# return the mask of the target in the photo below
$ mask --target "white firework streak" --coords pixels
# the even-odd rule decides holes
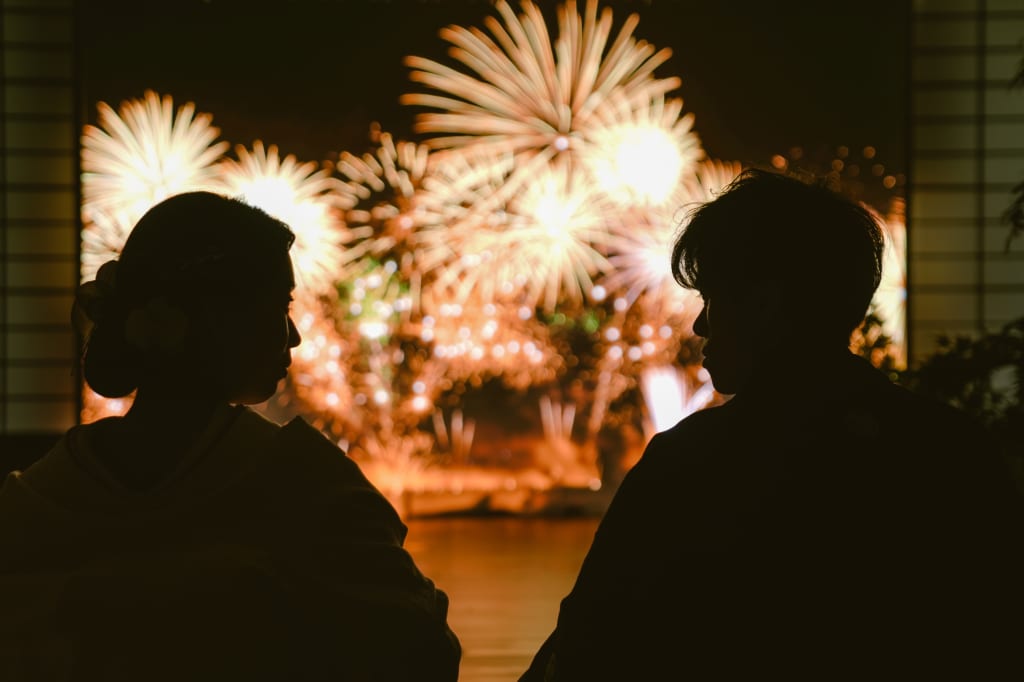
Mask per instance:
[[[298,292],[303,295],[329,295],[340,275],[343,235],[338,213],[341,206],[338,191],[340,183],[325,170],[318,170],[314,162],[299,163],[292,154],[281,159],[276,144],[265,149],[261,141],[255,141],[251,152],[241,145],[236,147],[237,160],[229,159],[222,162],[221,170],[228,194],[238,197],[288,224],[297,236],[292,252]]]
[[[658,213],[637,210],[623,214],[623,218],[613,224],[612,252],[609,256],[610,272],[599,281],[611,297],[623,297],[630,306],[643,297],[646,302],[660,308],[682,312],[692,302],[692,295],[675,283],[671,270],[670,256],[674,239],[677,233],[677,223]]]
[[[671,201],[659,206],[642,208],[624,212],[621,219],[612,223],[613,235],[609,260],[613,270],[600,283],[613,295],[622,295],[630,306],[643,296],[647,303],[666,315],[686,313],[697,302],[693,293],[684,289],[675,282],[672,272],[671,255],[674,242],[684,226],[689,210],[718,196],[725,187],[743,171],[740,163],[711,160],[698,163],[692,176],[680,183]]]
[[[341,261],[347,263],[369,255],[379,258],[386,255],[400,256],[394,252],[410,240],[420,222],[415,214],[414,200],[417,190],[421,187],[428,168],[428,149],[424,146],[404,141],[395,142],[390,134],[381,132],[377,149],[360,157],[344,152],[337,165],[337,171],[344,179],[339,188],[340,197],[346,224],[346,249]]]
[[[489,198],[508,184],[509,177],[515,171],[516,157],[510,153],[496,153],[481,149],[477,150],[449,150],[431,153],[429,171],[423,181],[422,193],[417,198],[417,206],[422,214],[424,227],[445,226],[457,226],[465,222],[474,223],[492,215],[494,211],[484,206]],[[503,207],[497,206],[498,213]]]
[[[529,0],[521,2],[522,12],[518,17],[505,0],[498,0],[495,6],[505,25],[492,16],[484,20],[491,36],[477,28],[447,27],[439,35],[453,46],[450,53],[469,73],[417,56],[406,57],[411,79],[442,94],[412,93],[402,96],[402,103],[440,110],[444,113],[422,113],[417,120],[417,132],[443,134],[426,142],[437,149],[465,147],[483,148],[493,153],[508,152],[518,157],[515,168],[496,204],[513,194],[539,170],[559,155],[576,152],[592,137],[590,127],[601,125],[609,102],[638,108],[652,105],[681,84],[678,78],[654,78],[653,71],[670,57],[672,50],[656,48],[632,36],[639,19],[635,13],[628,17],[611,45],[612,10],[605,8],[598,17],[596,0],[588,0],[582,19],[573,0],[558,7],[558,36],[552,45],[541,10]]]
[[[172,195],[197,190],[217,191],[221,189],[215,164],[229,146],[227,142],[214,142],[221,131],[211,125],[212,116],[204,113],[196,115],[194,103],[183,104],[175,114],[172,98],[147,90],[143,99],[123,101],[117,113],[106,103],[98,103],[99,127],[86,125],[82,137],[82,179],[83,209],[110,214],[124,214],[132,224],[155,204]]]
[[[588,134],[589,138],[581,153],[584,164],[600,185],[618,203],[625,206],[660,204],[670,199],[683,178],[694,172],[694,164],[705,156],[698,137],[693,131],[694,116],[690,114],[681,117],[682,99],[658,99],[646,105],[635,106],[619,98],[611,98],[608,105],[599,110],[602,125],[593,127]]]
[[[88,208],[82,208],[83,228],[81,235],[81,252],[80,273],[82,282],[94,279],[97,271],[107,261],[119,258],[123,246],[133,227],[133,220],[123,211],[111,212]]]
[[[429,287],[441,290],[436,299],[446,301],[452,300],[451,288],[463,279],[463,273],[480,268],[489,268],[495,256],[493,234],[507,225],[507,214],[502,207],[482,209],[490,197],[501,190],[514,166],[514,157],[510,154],[436,152],[431,155],[430,167],[416,196],[412,215],[416,224],[411,240],[415,249],[417,266],[423,273],[431,275]],[[487,301],[495,298],[499,291],[490,291],[485,294]],[[465,301],[468,293],[463,286],[462,292],[454,296]]]
[[[471,206],[463,209],[470,219],[459,220],[444,233],[459,255],[446,263],[437,275],[437,287],[451,290],[456,301],[464,301],[474,295],[486,301],[510,300],[551,311],[562,300],[577,302],[590,289],[592,276],[610,267],[601,250],[609,238],[605,212],[617,210],[584,173],[572,171],[567,164],[555,164],[545,168],[502,210],[482,215]],[[467,205],[461,202],[456,204],[456,210]]]
[[[577,303],[591,289],[591,276],[611,268],[601,250],[609,241],[607,213],[612,211],[605,194],[601,192],[583,174],[551,168],[528,186],[516,200],[512,211],[520,225],[511,234],[515,244],[512,258],[504,259],[502,268],[510,275],[527,274],[526,287],[527,300],[542,304],[546,310],[552,310],[563,297]]]

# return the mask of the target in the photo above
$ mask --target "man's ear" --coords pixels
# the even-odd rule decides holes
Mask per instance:
[[[785,308],[784,292],[781,283],[776,280],[764,280],[751,287],[748,292],[747,303],[747,313],[749,317],[759,327],[766,330],[770,329],[782,319]]]

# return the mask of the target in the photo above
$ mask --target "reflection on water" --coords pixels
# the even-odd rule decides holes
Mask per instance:
[[[514,682],[526,669],[536,651],[554,626],[560,601],[570,590],[597,525],[597,519],[585,518],[562,519],[504,518],[471,518],[415,519],[408,521],[409,533],[406,545],[420,567],[450,598],[449,623],[464,646],[460,682]]]

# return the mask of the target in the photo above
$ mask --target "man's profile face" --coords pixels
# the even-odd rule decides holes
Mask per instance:
[[[724,394],[737,394],[744,388],[755,368],[762,329],[759,323],[765,311],[757,309],[761,299],[749,289],[744,290],[727,287],[721,287],[701,292],[703,307],[693,325],[693,332],[705,339],[703,367],[709,372],[715,390]]]

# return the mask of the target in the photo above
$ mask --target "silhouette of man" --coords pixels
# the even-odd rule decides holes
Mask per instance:
[[[976,680],[986,667],[1004,672],[1012,660],[1020,680],[1021,506],[1013,481],[986,433],[962,412],[911,394],[848,350],[851,332],[861,323],[880,279],[883,233],[868,211],[826,188],[776,173],[748,170],[714,200],[697,208],[672,249],[673,274],[681,285],[698,291],[705,303],[692,329],[705,340],[704,364],[719,392],[734,395],[726,404],[695,413],[654,438],[618,490],[599,527],[571,593],[561,603],[557,626],[520,680],[572,680],[757,679],[924,679],[962,667]]]

